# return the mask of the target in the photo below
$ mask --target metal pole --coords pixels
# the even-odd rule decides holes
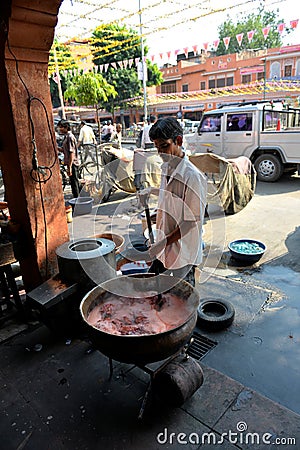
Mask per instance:
[[[141,50],[142,61],[143,87],[144,110],[144,121],[146,121],[148,115],[147,108],[147,101],[146,82],[146,64],[144,60],[144,49],[143,36],[142,21],[141,4],[141,0],[139,0],[139,14],[140,30]]]
[[[264,81],[263,96],[263,100],[267,99],[266,98],[266,58],[265,56],[264,63]]]
[[[57,81],[59,96],[61,106],[62,114],[62,118],[65,119],[66,119],[65,109],[64,104],[62,90],[60,77],[59,72],[58,63],[57,59],[56,48],[54,44],[54,58],[56,70],[57,77]]]

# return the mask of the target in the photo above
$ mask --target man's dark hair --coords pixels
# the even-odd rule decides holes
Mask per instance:
[[[81,123],[81,125],[86,125],[86,121],[82,120]]]
[[[163,140],[172,139],[175,143],[177,136],[183,136],[183,130],[177,119],[171,117],[162,118],[158,119],[156,123],[150,128],[149,135],[150,139],[153,141],[157,139],[165,139]]]
[[[60,127],[67,128],[68,132],[71,129],[69,121],[65,120],[60,120],[57,126]]]
[[[156,119],[156,116],[154,115],[150,115],[150,123],[155,123]]]

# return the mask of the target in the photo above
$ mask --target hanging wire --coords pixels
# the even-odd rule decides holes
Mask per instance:
[[[7,35],[6,41],[8,50],[15,62],[16,72],[18,77],[26,92],[28,105],[28,113],[31,131],[32,155],[32,168],[30,172],[30,176],[34,182],[38,183],[41,203],[44,227],[45,264],[45,272],[48,277],[48,249],[47,228],[47,224],[45,207],[42,186],[44,184],[52,177],[52,169],[58,160],[55,141],[52,132],[51,126],[47,109],[43,101],[37,97],[31,95],[29,90],[20,73],[19,66],[19,62],[16,57],[10,46],[10,44]],[[51,141],[54,153],[54,158],[52,163],[48,166],[40,166],[38,162],[38,151],[35,136],[35,125],[32,116],[32,107],[35,102],[39,103],[43,109],[46,117],[48,130],[51,137]],[[36,217],[36,236],[37,234],[37,215]]]

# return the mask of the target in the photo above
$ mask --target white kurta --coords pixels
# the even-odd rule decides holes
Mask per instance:
[[[95,136],[93,130],[90,126],[86,125],[82,126],[84,127],[81,127],[79,136],[78,141],[79,142],[80,142],[83,144],[96,144],[96,141]]]
[[[163,253],[157,256],[167,269],[178,269],[190,264],[197,265],[201,263],[202,259],[202,228],[206,203],[207,183],[205,176],[185,156],[179,163],[167,182],[168,163],[162,164],[162,176],[158,204],[156,228],[161,231],[164,235],[168,234],[184,221],[191,221],[196,222],[196,226],[180,239],[166,247]]]

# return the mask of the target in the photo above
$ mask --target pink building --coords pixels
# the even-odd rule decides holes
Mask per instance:
[[[178,55],[177,65],[166,64],[162,70],[164,81],[162,85],[156,88],[156,96],[149,96],[149,111],[159,116],[180,114],[185,118],[199,120],[203,111],[217,107],[219,104],[242,100],[287,99],[294,104],[300,94],[300,45],[295,45],[286,47],[258,50],[250,50],[239,53],[217,56],[212,53],[205,53],[187,58],[183,55]]]

